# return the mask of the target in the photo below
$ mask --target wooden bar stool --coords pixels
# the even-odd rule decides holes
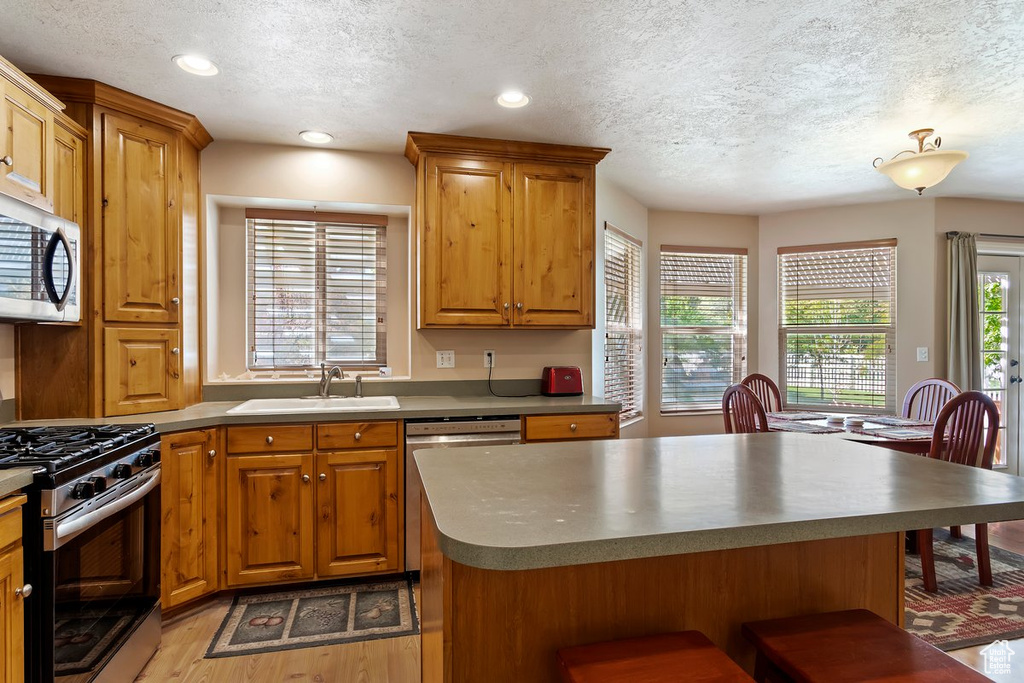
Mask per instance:
[[[989,679],[936,648],[867,610],[850,610],[746,623],[742,627],[743,635],[756,646],[755,680],[761,682],[794,681],[802,683],[869,683],[876,680],[891,683],[956,683],[985,682]]]
[[[729,683],[748,682],[752,680],[741,668],[699,631],[686,631],[597,643],[561,649],[557,652],[559,665],[564,683],[674,683],[683,681],[705,683]]]

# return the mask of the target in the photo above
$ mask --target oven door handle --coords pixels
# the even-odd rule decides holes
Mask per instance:
[[[54,530],[55,541],[54,548],[60,547],[64,542],[63,538],[75,535],[98,522],[110,517],[139,500],[159,485],[161,478],[161,472],[158,468],[147,481],[126,495],[91,512],[66,522],[61,522],[57,524]]]

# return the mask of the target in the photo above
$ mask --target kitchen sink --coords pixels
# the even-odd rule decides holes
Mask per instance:
[[[311,413],[334,412],[354,412],[399,409],[399,402],[395,396],[371,396],[358,398],[352,397],[331,397],[327,398],[313,397],[266,399],[253,399],[227,410],[227,414]]]

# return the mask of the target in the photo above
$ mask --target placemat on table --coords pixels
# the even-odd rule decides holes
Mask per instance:
[[[861,418],[866,422],[895,427],[907,427],[926,426],[930,427],[933,423],[929,421],[890,415],[866,415]]]
[[[793,411],[778,411],[766,414],[770,420],[793,421],[800,421],[826,419],[827,415],[813,412]]]
[[[825,425],[811,424],[799,421],[777,420],[769,419],[769,427],[774,430],[780,431],[806,433],[816,434],[835,433],[844,431],[842,427],[834,427]]]
[[[897,440],[916,440],[931,439],[932,435],[932,425],[926,425],[925,426],[891,427],[876,429],[860,429],[852,430],[858,433],[890,439]]]

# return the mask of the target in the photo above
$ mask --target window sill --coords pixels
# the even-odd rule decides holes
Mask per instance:
[[[712,409],[696,409],[689,411],[669,411],[671,412],[661,411],[660,414],[663,417],[680,417],[703,416],[720,416],[722,413],[721,409]]]
[[[641,422],[645,419],[645,415],[637,415],[625,421],[620,423],[619,427],[622,429]]]

